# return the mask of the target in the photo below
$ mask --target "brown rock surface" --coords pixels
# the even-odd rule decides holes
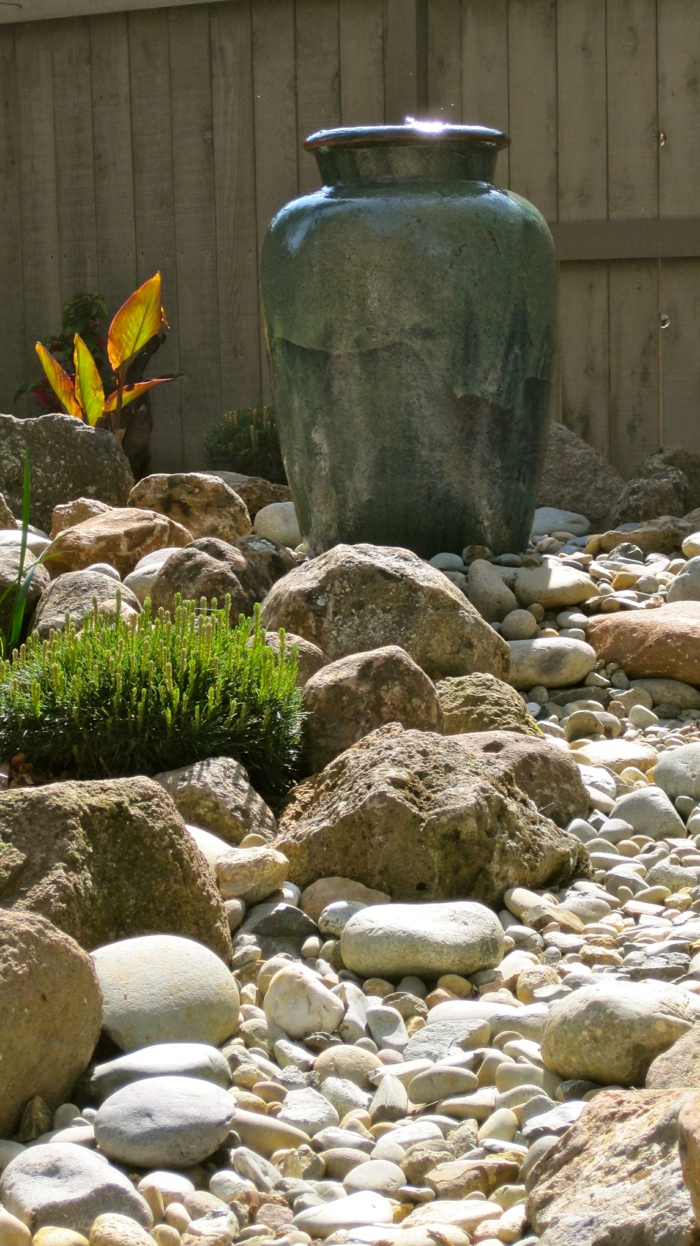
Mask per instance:
[[[537,506],[569,510],[586,515],[594,532],[602,532],[608,526],[610,513],[624,487],[624,481],[612,467],[594,448],[563,424],[554,421],[550,426],[547,454],[538,493]]]
[[[495,773],[489,759],[472,755],[454,738],[404,729],[392,723],[369,734],[320,773],[295,788],[282,815],[275,846],[290,859],[290,879],[303,887],[323,876],[347,874],[369,886],[389,892],[394,900],[425,901],[467,897],[491,904],[499,903],[506,888],[516,885],[539,887],[564,880],[586,868],[587,856],[580,843],[539,814],[508,773]]]
[[[274,503],[292,501],[291,492],[288,486],[273,483],[262,478],[224,470],[208,472],[223,481],[238,494],[247,506],[251,519],[264,507]]]
[[[170,474],[160,473],[150,475],[140,480],[130,492],[126,506],[156,511],[167,516],[187,529],[194,539],[211,535],[229,543],[251,532],[250,518],[246,505],[230,486],[215,476],[203,473],[191,472]]]
[[[542,738],[542,734],[531,715],[526,710],[522,697],[510,685],[490,674],[475,673],[471,675],[448,678],[437,682],[436,689],[443,712],[443,730],[446,735],[497,730],[509,731]]]
[[[227,594],[231,597],[230,616],[236,620],[240,613],[250,616],[256,602],[263,600],[270,586],[270,580],[238,548],[214,537],[204,537],[192,542],[172,556],[162,566],[152,584],[151,595],[154,612],[161,608],[173,612],[177,593],[185,600],[216,599],[219,607],[223,607]]]
[[[304,725],[304,751],[310,773],[318,773],[337,756],[376,728],[390,722],[400,722],[405,728],[441,732],[443,715],[434,684],[402,648],[396,645],[387,646],[348,656],[326,665],[306,683],[303,696],[304,709],[308,715]]]
[[[637,476],[644,477],[655,474],[660,468],[672,467],[678,469],[686,475],[688,486],[686,512],[700,507],[700,454],[690,451],[679,446],[672,446],[660,450],[642,463],[637,470]]]
[[[19,571],[21,550],[19,546],[0,547],[0,634],[6,630],[10,622],[16,594],[15,588]],[[29,618],[32,611],[50,584],[49,572],[42,564],[33,574],[26,601],[25,619]],[[24,569],[24,577],[37,560],[29,550],[25,550]]]
[[[646,1078],[646,1087],[653,1090],[700,1088],[700,1026],[695,1026],[680,1038],[667,1050],[655,1058],[649,1068]]]
[[[617,662],[630,679],[655,677],[676,679],[693,685],[700,684],[700,602],[685,601],[666,604],[657,609],[626,612],[593,618],[589,625],[588,637],[598,656],[608,662]]]
[[[688,480],[684,473],[675,467],[660,467],[652,474],[646,477],[635,478],[628,481],[613,510],[610,522],[611,527],[617,527],[621,524],[655,519],[660,515],[682,517],[688,508],[686,502],[689,491]]]
[[[116,595],[120,593],[122,604],[128,606],[137,613],[141,613],[141,605],[131,590],[111,577],[101,573],[86,570],[65,573],[51,582],[41,598],[34,613],[30,630],[39,634],[43,638],[48,638],[51,630],[64,630],[67,614],[72,619],[79,630],[86,615],[91,613],[95,599],[99,607],[111,602],[116,606]]]
[[[591,536],[585,548],[585,552],[595,555],[602,551],[608,553],[622,543],[631,542],[638,546],[645,555],[655,552],[661,552],[670,554],[681,550],[683,540],[698,529],[698,515],[692,519],[665,515],[653,520],[646,520],[633,530],[621,531],[614,528],[601,534]]]
[[[83,569],[93,563],[104,562],[114,566],[122,577],[130,573],[143,556],[161,548],[188,545],[192,536],[184,527],[153,511],[114,507],[103,513],[62,531],[49,549],[47,565],[53,578],[64,572]]]
[[[232,758],[218,757],[205,760],[180,769],[158,774],[153,779],[165,789],[185,821],[217,835],[227,843],[237,845],[248,833],[257,833],[270,840],[276,832],[277,824],[273,813],[250,784],[245,768]]]
[[[15,1132],[26,1103],[38,1094],[54,1109],[67,1100],[77,1080],[87,1067],[100,1033],[102,1017],[102,997],[92,960],[75,941],[40,915],[0,908],[0,1127],[0,1137],[7,1138]]]
[[[509,776],[534,803],[540,812],[563,828],[575,817],[586,817],[589,805],[588,796],[582,781],[580,770],[572,754],[566,752],[544,737],[533,739],[508,731],[486,731],[455,735],[453,739],[474,756],[480,757],[488,763],[491,773]]]
[[[367,887],[356,880],[339,876],[327,876],[309,884],[302,893],[300,900],[300,908],[316,923],[323,910],[330,904],[338,900],[357,901],[366,905],[388,904],[391,899],[389,894]]]
[[[530,1220],[542,1246],[696,1246],[700,1240],[688,1189],[684,1183],[679,1156],[679,1113],[691,1095],[676,1091],[609,1091],[597,1096],[559,1142],[540,1159],[528,1177]]]
[[[172,933],[198,940],[228,962],[232,956],[230,934],[222,900],[208,867],[168,795],[152,779],[141,777],[98,781],[57,783],[35,788],[23,788],[0,793],[0,905],[7,909],[41,914],[88,950],[122,939],[149,933]]]
[[[290,550],[271,539],[254,533],[236,539],[234,545],[260,574],[269,586],[297,567],[297,562]]]
[[[698,1234],[700,1238],[700,1094],[694,1092],[686,1098],[680,1109],[678,1120],[678,1146],[681,1168],[684,1180],[689,1192],[699,1230]]]
[[[285,647],[288,652],[294,646],[297,650],[297,686],[302,689],[311,677],[327,663],[322,651],[317,646],[297,635],[287,632],[285,636]],[[276,653],[280,653],[280,637],[278,632],[267,631],[265,635],[265,643]]]
[[[0,492],[0,530],[15,529],[19,526],[3,495]]]
[[[94,498],[87,498],[81,497],[57,505],[53,511],[50,534],[52,539],[67,528],[75,526],[89,519],[105,513],[111,509],[109,505]]]
[[[400,645],[431,678],[486,670],[507,680],[511,658],[506,644],[480,616],[461,591],[440,572],[406,549],[362,544],[351,546],[341,544],[301,565],[273,587],[263,605],[263,623],[270,629],[284,627],[318,645],[329,661],[389,644]]]

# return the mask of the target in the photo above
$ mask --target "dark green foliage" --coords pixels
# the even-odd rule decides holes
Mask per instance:
[[[264,478],[272,483],[287,484],[287,479],[281,452],[273,406],[265,406],[261,408],[244,408],[226,413],[222,418],[205,436],[205,445],[208,467],[215,470],[226,470]]]
[[[246,766],[252,785],[270,802],[276,805],[297,777],[302,717],[300,694],[296,687],[296,652],[282,650],[278,658],[266,644],[257,606],[254,619],[229,627],[228,608],[207,610],[191,601],[176,604],[173,620],[162,612],[152,621],[149,601],[142,614],[128,623],[94,611],[77,633],[73,625],[43,641],[32,635],[11,661],[0,661],[0,758],[21,753],[39,770],[56,774],[67,771],[81,779],[155,774],[214,756],[232,756]]]
[[[114,388],[113,375],[106,352],[107,341],[104,335],[104,326],[108,315],[105,300],[101,295],[81,292],[65,303],[62,311],[61,334],[44,339],[43,344],[57,360],[69,375],[74,375],[73,353],[74,349],[74,334],[79,334],[92,354],[107,393]],[[25,394],[31,398],[34,405],[31,415],[40,415],[60,411],[61,407],[47,379],[44,375],[38,382],[27,381],[18,385],[12,398],[16,402]]]

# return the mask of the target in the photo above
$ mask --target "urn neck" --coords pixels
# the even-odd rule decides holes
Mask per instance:
[[[307,139],[304,147],[314,153],[324,185],[367,184],[423,180],[440,181],[466,180],[493,183],[498,151],[509,144],[509,138],[501,132],[474,126],[449,126],[438,123],[412,123],[403,126],[368,127],[321,131]]]

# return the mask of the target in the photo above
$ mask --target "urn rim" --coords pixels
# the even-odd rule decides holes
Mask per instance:
[[[478,125],[453,125],[435,121],[419,121],[408,117],[405,125],[384,125],[323,129],[313,133],[303,142],[306,151],[322,151],[334,148],[358,148],[388,145],[406,145],[455,143],[502,149],[510,145],[510,137],[502,131]]]

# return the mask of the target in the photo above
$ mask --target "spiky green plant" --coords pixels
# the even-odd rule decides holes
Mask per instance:
[[[272,405],[259,408],[242,408],[228,412],[207,433],[204,440],[208,467],[215,470],[227,470],[249,475],[258,476],[278,484],[287,484],[287,479],[281,452],[274,410]]]
[[[233,756],[245,766],[254,787],[276,805],[297,777],[302,719],[301,698],[296,686],[296,651],[285,648],[283,632],[279,657],[266,644],[258,606],[252,621],[241,616],[237,625],[229,626],[228,598],[224,609],[177,600],[173,618],[163,611],[153,620],[148,600],[142,613],[129,621],[99,613],[96,602],[79,633],[72,622],[45,641],[32,635],[11,660],[0,661],[0,758],[21,753],[40,770],[52,773],[70,772],[83,779],[158,773],[213,756]]]

